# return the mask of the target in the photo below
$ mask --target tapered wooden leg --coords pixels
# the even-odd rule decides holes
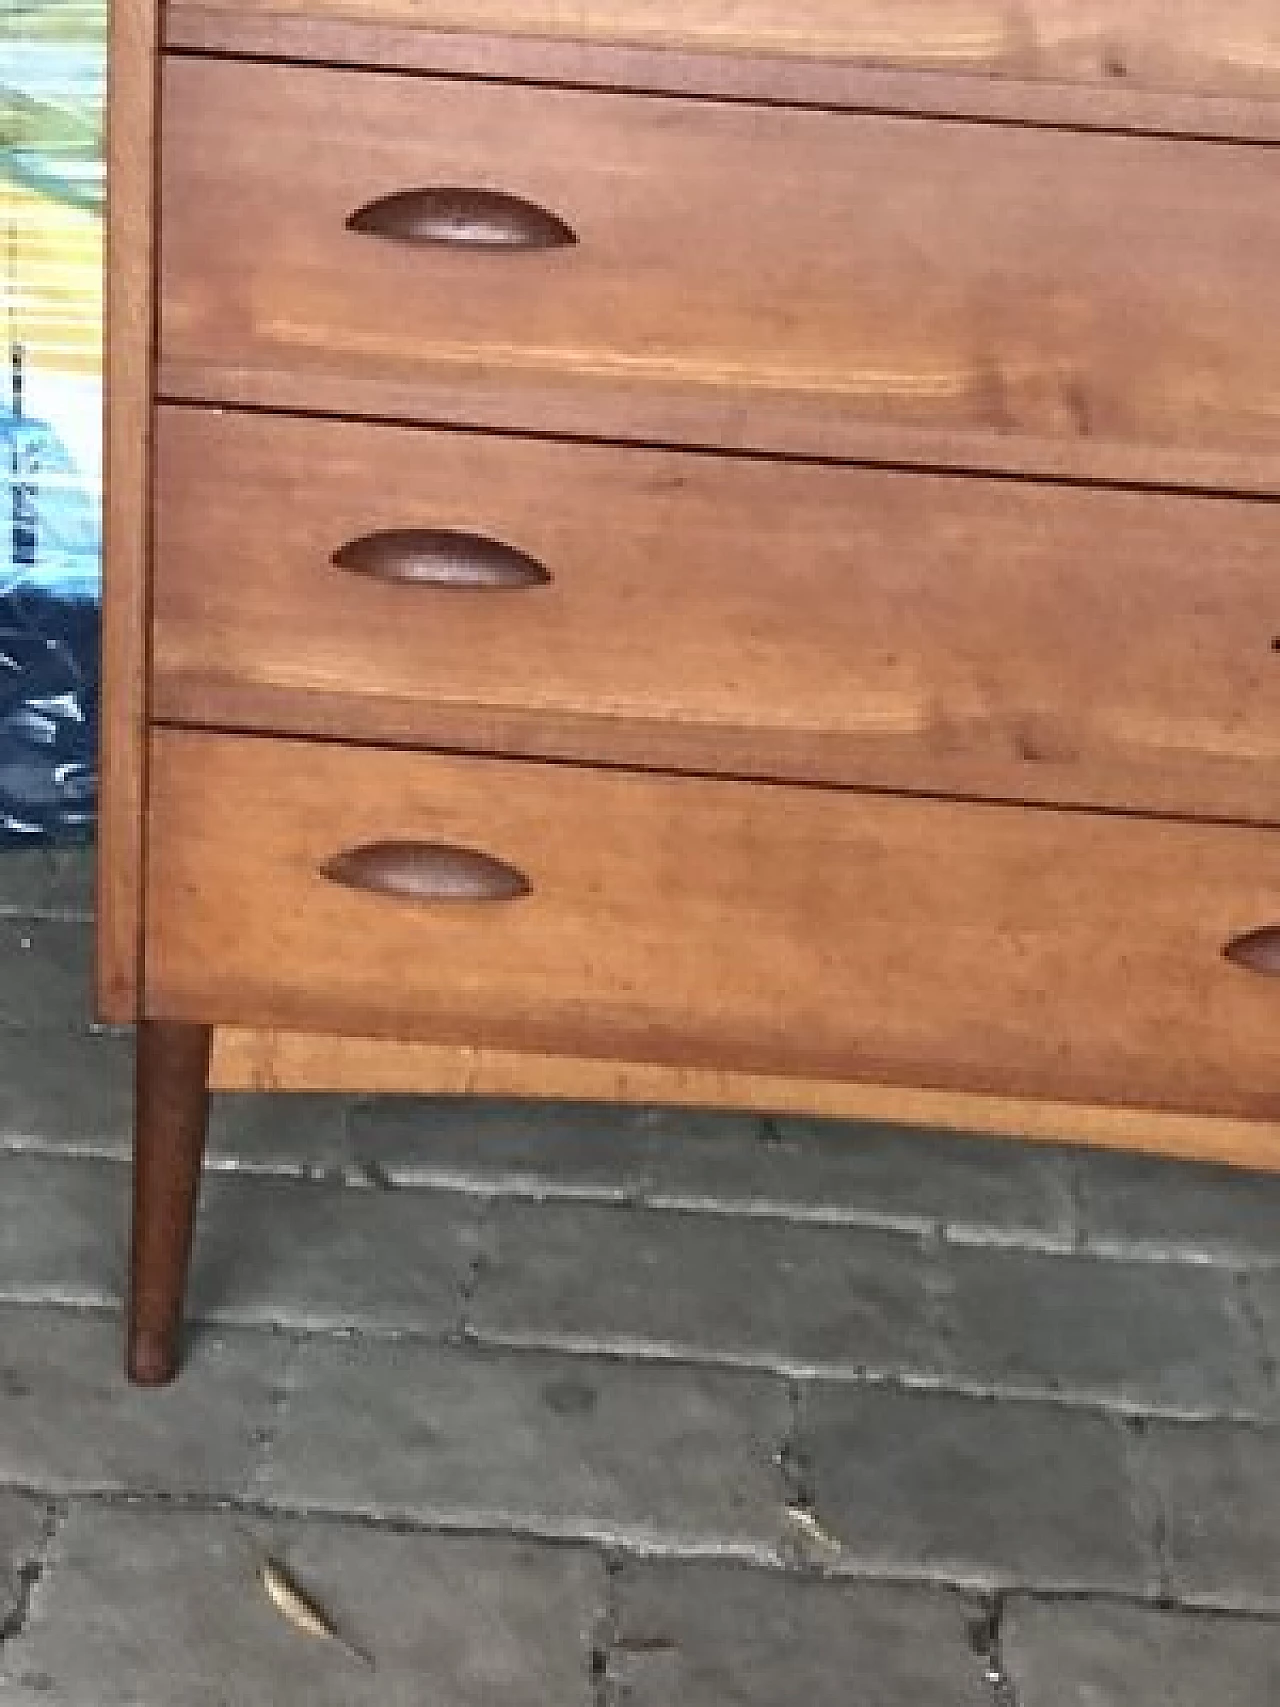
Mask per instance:
[[[209,1027],[144,1020],[137,1034],[133,1222],[127,1357],[129,1379],[145,1386],[169,1382],[177,1372],[182,1314],[206,1134],[211,1033]]]

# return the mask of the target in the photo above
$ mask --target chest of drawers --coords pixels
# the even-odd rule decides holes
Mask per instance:
[[[130,1371],[143,1382],[172,1376],[210,1087],[415,1089],[730,1104],[1092,1141],[1269,1165],[1280,1159],[1280,253],[1280,36],[1271,2],[989,0],[607,0],[572,8],[546,0],[115,0],[110,133],[109,475],[98,995],[103,1018],[140,1027]]]

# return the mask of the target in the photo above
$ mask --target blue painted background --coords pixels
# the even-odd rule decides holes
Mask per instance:
[[[8,0],[0,14],[0,415],[0,842],[82,838],[92,830],[95,794],[101,522],[101,239],[104,175],[101,139],[105,64],[105,0]]]

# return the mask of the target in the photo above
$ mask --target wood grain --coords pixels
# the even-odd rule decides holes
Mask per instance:
[[[428,9],[418,0],[204,0],[204,10],[249,16],[306,15],[468,32],[522,33],[619,45],[627,43],[728,54],[752,53],[984,76],[1092,84],[1131,83],[1143,88],[1280,94],[1280,33],[1272,0],[1070,0],[733,0],[585,0],[434,0]]]
[[[1141,1109],[1034,1101],[827,1080],[808,1080],[466,1047],[224,1027],[215,1032],[211,1084],[219,1090],[501,1096],[739,1109],[948,1130],[958,1135],[985,1133],[1021,1140],[1084,1145],[1280,1171],[1280,1122],[1188,1116]],[[856,1126],[847,1134],[851,1147],[860,1141]]]
[[[140,959],[145,708],[153,329],[152,253],[157,52],[157,20],[154,0],[115,0],[110,9],[106,330],[104,365],[105,423],[105,486],[97,871],[96,1002],[101,1021],[126,1025],[136,1018]]]
[[[890,1084],[1274,1120],[1280,1117],[1280,1077],[1274,1044],[1280,988],[1226,961],[1227,942],[1280,916],[1280,840],[1274,832],[621,773],[161,730],[154,740],[147,980],[148,1015],[292,1031],[322,1031],[770,1076]],[[447,842],[504,860],[527,876],[529,894],[499,905],[418,904],[354,893],[319,874],[341,848],[387,838]]]
[[[390,23],[331,13],[229,10],[217,0],[170,0],[163,15],[168,46],[203,53],[591,87],[696,94],[850,110],[915,113],[943,117],[982,117],[1014,123],[1268,141],[1280,140],[1280,103],[1263,93],[1216,93],[1219,87],[1239,88],[1235,77],[1166,90],[1112,74],[1104,81],[1047,81],[1019,76],[975,74],[972,70],[919,70],[850,59],[818,59],[807,55],[645,46],[615,38],[497,34],[431,27],[407,20]]]
[[[158,421],[154,691],[158,715],[179,722],[726,773],[1280,822],[1279,508],[1274,504],[760,461],[171,407]],[[387,582],[334,569],[330,558],[352,538],[404,529],[474,530],[533,556],[551,576],[541,587],[463,589]]]
[[[726,446],[1272,488],[1280,475],[1280,325],[1274,313],[1274,279],[1280,264],[1280,202],[1270,150],[1142,137],[1076,134],[259,65],[177,60],[167,66],[161,387],[168,395]],[[482,183],[524,196],[566,220],[581,240],[571,248],[524,256],[426,250],[347,232],[348,213],[383,193],[434,183]]]
[[[136,1065],[136,1105],[132,1243],[126,1362],[130,1380],[145,1387],[165,1384],[176,1375],[180,1352],[180,1332],[207,1130],[207,1088],[211,1035],[205,1026],[145,1021],[138,1027]]]

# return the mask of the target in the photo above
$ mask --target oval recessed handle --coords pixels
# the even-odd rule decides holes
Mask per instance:
[[[1226,958],[1245,969],[1268,976],[1280,976],[1280,926],[1266,926],[1243,934],[1231,940],[1223,950]]]
[[[348,216],[346,226],[356,232],[410,244],[443,244],[470,248],[540,250],[571,246],[578,242],[575,232],[554,213],[517,195],[476,187],[433,187],[398,191],[370,201]]]
[[[320,873],[329,880],[356,889],[420,902],[489,902],[513,900],[529,894],[531,885],[523,873],[491,856],[465,847],[425,842],[390,840],[361,845],[341,852],[323,864]]]
[[[338,568],[392,582],[451,588],[517,589],[547,584],[552,579],[548,570],[534,558],[504,542],[473,533],[447,529],[394,529],[375,532],[349,542],[334,552],[330,561]]]

